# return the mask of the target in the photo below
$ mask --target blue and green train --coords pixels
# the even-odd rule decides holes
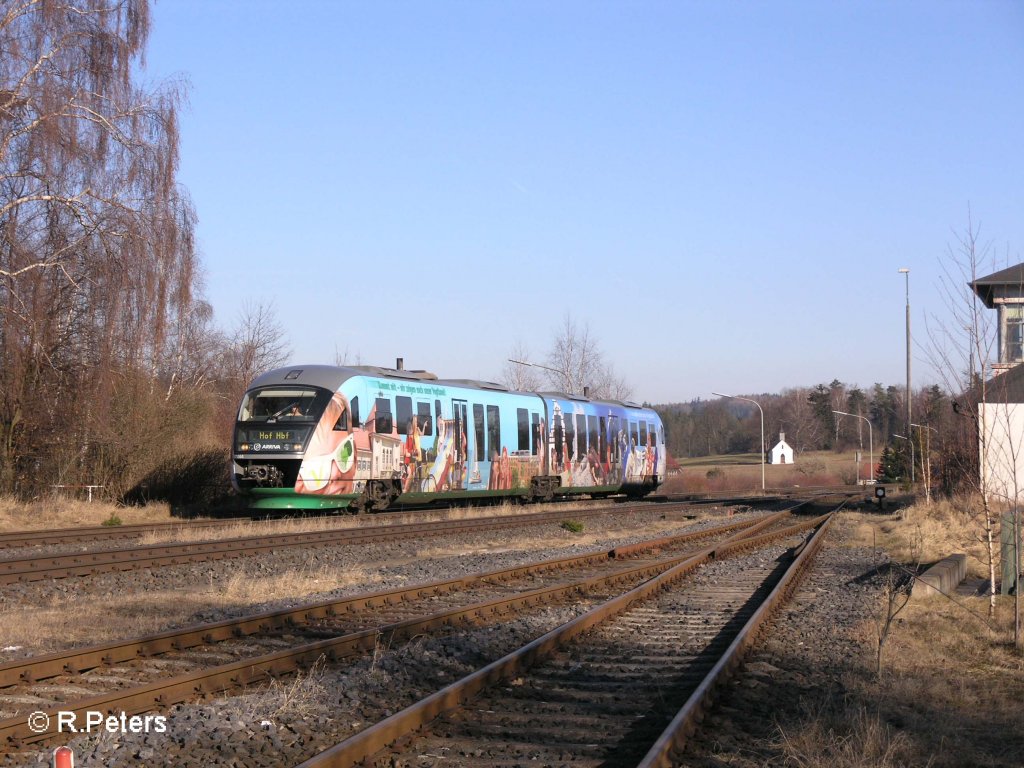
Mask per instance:
[[[540,500],[571,494],[644,496],[664,481],[666,462],[664,428],[656,412],[633,403],[592,399],[556,392],[531,393],[511,391],[500,384],[468,380],[440,380],[429,372],[361,366],[344,367],[313,365],[281,368],[262,375],[251,384],[239,407],[233,445],[233,483],[257,509],[324,509],[383,510],[396,503],[423,503],[433,500],[509,496]]]

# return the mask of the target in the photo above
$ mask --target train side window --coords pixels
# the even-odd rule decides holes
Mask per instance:
[[[610,425],[609,423],[611,446],[611,453],[614,461],[618,461],[620,454],[620,450],[619,432],[620,428],[618,416],[614,415],[609,417]]]
[[[554,443],[555,463],[559,466],[561,466],[563,461],[563,452],[564,438],[562,421],[560,419],[555,421],[554,430]]]
[[[607,418],[603,416],[599,418],[599,456],[603,462],[607,455]]]
[[[430,413],[430,403],[417,402],[417,409],[418,425],[423,436],[433,436],[433,426]]]
[[[639,437],[638,426],[637,422],[633,422],[629,422],[631,442],[633,446],[639,445]]]
[[[376,413],[374,431],[381,433],[390,433],[393,428],[393,419],[391,411],[391,404],[389,398],[375,398],[375,409]]]
[[[356,396],[351,399],[352,423],[352,427],[356,428],[360,426],[359,411],[359,397]]]
[[[576,414],[576,431],[578,443],[578,453],[581,458],[587,454],[587,448],[586,436],[587,432],[586,416],[582,414]]]
[[[500,422],[500,415],[499,406],[486,405],[487,415],[488,447],[491,455],[500,455],[501,447]]]
[[[485,432],[484,415],[484,409],[482,405],[478,404],[474,404],[472,408],[476,443],[476,458],[479,462],[482,456],[486,460]]]
[[[531,414],[531,453],[538,456],[545,437],[541,434],[540,421],[538,413]]]
[[[333,431],[348,431],[349,429],[348,410],[344,408],[333,428]]]
[[[412,416],[412,402],[410,397],[404,396],[396,396],[396,417],[398,433],[402,435],[407,435]]]
[[[648,425],[646,421],[642,421],[644,422],[640,422],[640,441],[638,444],[642,446],[646,446],[648,437]]]
[[[571,460],[575,459],[575,436],[574,419],[572,415],[563,415],[565,435],[565,439],[568,446],[569,459]]]
[[[517,415],[518,439],[518,450],[529,450],[529,415],[527,410],[523,408],[517,408]]]
[[[598,417],[590,414],[587,418],[589,443],[590,449],[596,453],[598,452],[599,445],[598,436]]]

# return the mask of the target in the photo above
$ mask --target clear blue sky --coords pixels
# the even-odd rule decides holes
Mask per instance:
[[[379,2],[160,0],[155,6],[146,78],[186,77],[191,101],[182,118],[181,179],[195,200],[208,297],[223,328],[236,322],[244,301],[273,303],[297,362],[333,362],[336,350],[367,364],[391,365],[396,357],[445,377],[496,378],[517,342],[541,361],[566,312],[590,329],[638,399],[662,403],[710,396],[711,390],[755,394],[838,379],[864,386],[905,382],[903,266],[909,267],[913,325],[923,336],[926,318],[947,314],[939,288],[942,258],[967,223],[968,205],[999,255],[998,268],[1024,260],[1024,4],[1008,2]],[[914,350],[915,385],[935,380],[922,350]]]

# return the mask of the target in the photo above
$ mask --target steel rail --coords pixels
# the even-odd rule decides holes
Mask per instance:
[[[263,612],[217,622],[205,623],[131,639],[20,659],[0,664],[0,688],[124,662],[277,629],[286,629],[330,617],[447,593],[472,586],[487,580],[506,580],[544,571],[582,567],[611,558],[619,559],[647,550],[665,547],[744,529],[754,533],[775,522],[787,513],[774,513],[763,520],[747,520],[655,540],[546,561],[401,588],[309,603],[288,609]]]
[[[335,661],[371,652],[383,636],[389,643],[448,626],[477,623],[481,618],[503,615],[521,607],[544,604],[591,588],[653,577],[675,564],[692,559],[692,552],[628,567],[609,574],[560,585],[545,587],[424,616],[416,617],[388,625],[301,645],[297,647],[231,663],[149,684],[100,695],[45,710],[53,722],[58,711],[73,712],[80,716],[89,711],[122,711],[129,715],[167,706],[199,696],[246,685],[314,663],[323,657]],[[780,512],[760,521],[746,521],[679,536],[681,541],[738,530],[729,540],[759,532],[779,521],[787,512]],[[33,732],[22,715],[0,722],[0,742],[16,745],[42,739],[53,734],[48,731]],[[353,603],[368,599],[399,601],[403,593],[414,593],[431,585],[425,585],[404,590],[352,597]],[[550,569],[562,561],[624,556],[615,549],[535,564]],[[519,566],[495,573],[529,573],[532,566]],[[660,539],[653,543],[660,547],[666,540]],[[699,551],[715,551],[713,545]]]
[[[127,538],[138,538],[148,533],[162,533],[168,531],[187,531],[193,529],[224,527],[241,524],[262,523],[263,519],[256,520],[250,517],[239,517],[229,519],[188,521],[184,520],[139,524],[98,526],[31,530],[19,530],[0,533],[0,549],[112,540]]]
[[[366,729],[300,764],[297,768],[346,768],[368,759],[393,743],[419,729],[443,712],[460,706],[485,688],[510,678],[559,650],[569,641],[599,624],[624,612],[635,604],[648,598],[715,557],[757,547],[764,537],[749,540],[737,534],[726,541],[706,548],[631,590],[596,607],[515,651]],[[775,532],[772,537],[784,536],[819,525],[828,517],[822,516],[805,523]]]
[[[354,518],[350,515],[335,516],[331,515],[242,517],[195,520],[186,519],[158,522],[110,526],[106,525],[0,532],[0,550],[34,546],[41,546],[134,538],[150,533],[158,534],[207,528],[228,527],[241,524],[260,525],[302,520],[370,520],[374,518],[391,521],[442,509],[431,505],[407,505],[382,513]],[[595,509],[620,510],[624,508],[641,508],[664,503],[699,506],[710,504],[765,504],[793,500],[795,494],[785,494],[773,496],[736,496],[732,491],[717,497],[713,494],[680,494],[651,496],[640,502],[622,500],[610,503],[606,500],[591,501]],[[569,497],[564,500],[574,503],[589,503],[585,498]],[[807,497],[806,492],[797,496]]]
[[[40,546],[135,538],[151,533],[157,534],[183,532],[196,529],[227,527],[242,524],[263,525],[302,520],[348,520],[359,519],[365,522],[377,517],[383,523],[421,514],[426,511],[438,511],[440,507],[434,506],[407,505],[401,508],[379,515],[356,517],[347,514],[342,516],[324,515],[261,517],[255,518],[251,516],[230,518],[195,520],[180,520],[122,525],[107,525],[0,532],[0,549]],[[620,509],[624,506],[634,507],[641,506],[634,503],[620,502],[612,504],[605,502],[594,502],[595,509]],[[681,504],[689,504],[685,499],[669,500]],[[584,499],[572,498],[575,503],[587,503]],[[765,499],[755,499],[763,503]]]
[[[688,739],[703,718],[705,711],[711,706],[716,691],[740,666],[744,654],[756,641],[760,633],[765,629],[774,613],[792,594],[820,546],[834,517],[830,515],[807,542],[802,545],[800,553],[780,580],[750,618],[639,764],[637,768],[667,768],[673,764],[673,759],[681,755]]]
[[[141,568],[228,559],[287,548],[330,544],[347,546],[382,540],[389,541],[469,531],[482,531],[513,526],[542,524],[566,520],[565,511],[549,512],[443,521],[378,525],[363,528],[262,535],[187,543],[171,543],[57,555],[0,560],[0,584],[6,584],[137,569]],[[584,518],[634,512],[637,507],[603,507],[590,510],[574,510],[571,516]]]

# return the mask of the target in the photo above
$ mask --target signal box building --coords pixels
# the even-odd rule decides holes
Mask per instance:
[[[970,286],[985,306],[997,312],[997,340],[998,360],[990,365],[994,375],[982,382],[975,381],[970,389],[961,396],[962,407],[977,408],[980,429],[979,450],[986,489],[997,498],[1010,502],[1024,494],[1024,384],[1024,327],[1024,264],[1019,264],[973,281]]]
[[[987,308],[997,310],[998,346],[998,362],[993,364],[995,372],[1009,370],[1024,361],[1024,262],[979,279],[971,283],[971,287]]]

